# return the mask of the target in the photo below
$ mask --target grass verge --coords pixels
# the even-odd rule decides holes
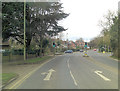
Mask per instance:
[[[42,61],[47,60],[53,57],[54,56],[44,56],[42,57],[40,59],[40,57],[28,59],[24,61],[25,60],[17,61],[17,60],[14,62],[8,62],[2,64],[11,65],[18,65],[27,64],[31,64],[38,63]]]
[[[18,75],[14,73],[2,73],[2,84],[4,85],[10,82],[12,79],[17,77]]]
[[[115,56],[109,56],[114,59],[120,60],[120,58],[119,58]]]
[[[26,60],[25,63],[34,63],[44,60],[46,60],[52,57],[50,56],[44,56],[40,58],[35,58]]]

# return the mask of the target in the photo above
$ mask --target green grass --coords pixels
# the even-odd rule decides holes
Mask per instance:
[[[17,61],[17,60],[14,62],[6,62],[2,64],[15,65],[30,64],[37,63],[38,63],[38,62],[46,60],[52,58],[52,56],[42,56],[44,57],[39,58],[41,57],[33,58],[29,59],[24,61],[25,60]]]
[[[109,56],[115,59],[120,60],[120,58],[119,58],[115,56]]]
[[[2,73],[2,83],[3,85],[7,83],[12,79],[18,75],[14,73]]]
[[[51,58],[50,56],[43,56],[45,57],[37,58],[29,59],[24,62],[26,63],[34,63],[44,60]]]

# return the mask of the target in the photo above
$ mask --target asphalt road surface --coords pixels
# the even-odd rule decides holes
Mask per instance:
[[[83,57],[83,53],[82,52],[78,52],[71,54],[65,54],[60,56],[56,56],[56,57],[38,68],[29,74],[23,79],[20,80],[22,81],[19,81],[10,88],[15,89],[13,88],[18,89],[118,89],[118,61],[113,59],[109,57],[109,54],[106,54],[98,53],[95,51],[90,50],[88,53],[89,57]]]

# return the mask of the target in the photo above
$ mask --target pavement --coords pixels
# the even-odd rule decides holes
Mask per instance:
[[[89,50],[88,53],[89,57],[83,57],[83,53],[82,52],[78,52],[71,54],[67,54],[56,56],[56,57],[37,66],[29,72],[25,73],[27,74],[25,75],[13,83],[12,83],[4,88],[5,89],[118,89],[118,61],[115,60],[109,57],[109,55],[105,54],[99,53],[96,51]]]

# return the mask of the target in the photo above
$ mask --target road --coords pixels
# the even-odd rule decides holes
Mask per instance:
[[[90,50],[88,53],[89,57],[83,57],[83,53],[78,52],[71,54],[65,54],[60,56],[56,56],[56,57],[38,68],[29,74],[24,78],[19,81],[11,87],[9,88],[12,89],[118,89],[118,61],[115,60],[109,57],[109,55],[107,54],[98,53],[95,51]]]

